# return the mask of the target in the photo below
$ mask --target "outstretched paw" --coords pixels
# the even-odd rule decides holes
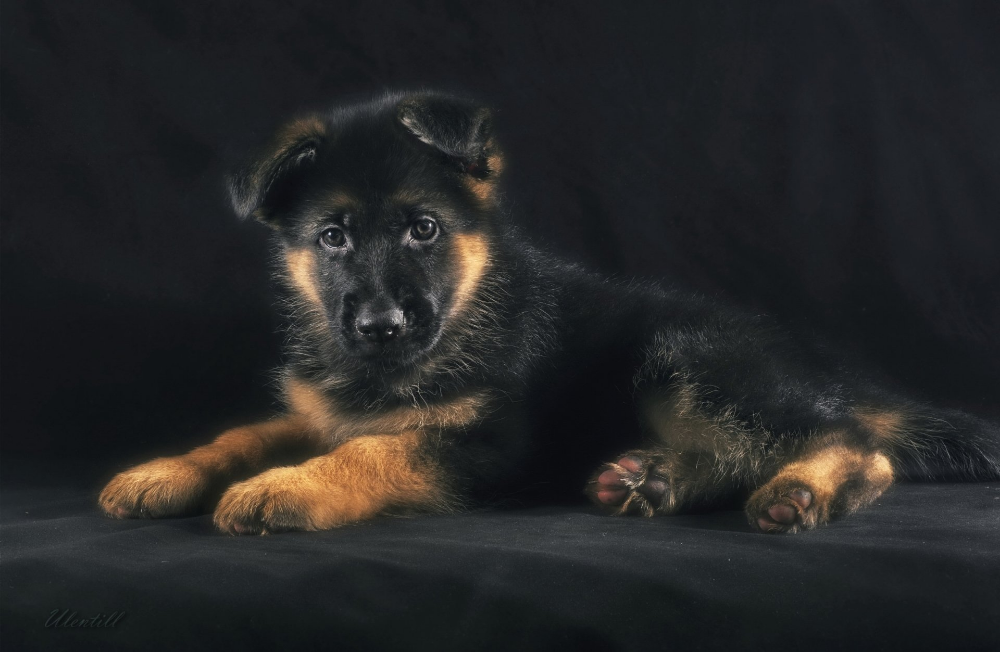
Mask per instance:
[[[669,478],[640,452],[633,452],[623,456],[615,463],[610,463],[600,468],[588,484],[586,492],[595,503],[614,514],[638,513],[649,517],[667,506],[670,487]]]
[[[212,490],[212,477],[204,468],[181,457],[156,459],[118,474],[108,484],[102,491],[98,502],[107,515],[117,519],[136,518],[157,518],[190,514],[202,508]]]
[[[751,525],[766,533],[794,533],[804,529],[811,529],[821,522],[825,522],[813,493],[804,483],[772,482],[757,490],[751,497],[746,506],[746,512]]]
[[[324,530],[357,518],[352,515],[353,502],[350,495],[337,493],[324,479],[311,473],[303,466],[274,468],[250,479],[233,485],[223,495],[216,508],[213,519],[217,528],[225,533],[237,535],[255,535],[277,533],[295,530]]]

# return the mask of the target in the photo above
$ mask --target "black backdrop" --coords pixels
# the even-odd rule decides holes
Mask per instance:
[[[228,539],[214,532],[209,516],[159,521],[114,521],[100,517],[94,499],[103,482],[127,463],[201,444],[221,429],[274,411],[269,372],[280,360],[278,322],[271,309],[267,229],[232,218],[223,189],[224,172],[288,113],[396,88],[441,87],[475,93],[497,106],[508,155],[508,192],[513,214],[543,243],[607,273],[670,278],[818,332],[863,355],[917,394],[1000,417],[1000,10],[996,2],[537,2],[73,2],[0,0],[0,406],[3,575],[0,633],[8,649],[215,649],[222,638],[232,647],[371,649],[754,649],[800,641],[811,649],[997,649],[1000,564],[995,551],[1000,489],[995,484],[895,486],[875,507],[816,532],[792,538],[755,535],[738,512],[645,520],[602,518],[586,506],[375,521],[331,532]],[[44,628],[52,609],[128,615],[113,632]]]
[[[509,156],[508,191],[514,213],[541,242],[607,273],[672,278],[824,334],[860,352],[917,393],[995,416],[1000,392],[1000,88],[1000,12],[993,1],[920,3],[309,2],[2,2],[2,434],[5,455],[89,458],[104,473],[121,460],[181,450],[225,427],[275,410],[268,372],[280,361],[278,322],[271,312],[267,229],[231,217],[223,190],[224,172],[288,114],[394,88],[441,87],[474,93],[497,106]]]

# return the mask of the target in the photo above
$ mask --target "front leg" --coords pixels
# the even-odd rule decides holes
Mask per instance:
[[[305,451],[316,453],[321,443],[319,435],[302,416],[290,415],[283,418],[233,429],[225,432],[210,444],[195,449],[185,455],[155,459],[118,474],[108,484],[100,494],[99,503],[106,514],[114,518],[154,518],[185,515],[209,508],[224,487],[234,480],[252,475],[266,468],[274,457],[284,452]]]
[[[323,530],[372,517],[378,514],[402,509],[431,510],[447,509],[452,503],[446,488],[445,476],[430,449],[428,437],[423,431],[408,431],[400,434],[361,436],[348,441],[330,453],[317,457],[297,466],[275,468],[231,487],[223,496],[215,511],[214,522],[219,529],[230,534],[264,534],[292,530]]]

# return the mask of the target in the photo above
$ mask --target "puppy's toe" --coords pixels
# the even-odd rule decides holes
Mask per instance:
[[[650,516],[663,504],[670,485],[652,463],[639,452],[632,452],[620,457],[617,462],[607,464],[600,468],[588,485],[586,491],[593,502],[615,514],[635,513]]]
[[[102,491],[99,497],[99,505],[108,516],[119,519],[134,518],[156,518],[185,515],[199,511],[210,493],[212,484],[209,474],[201,467],[183,458],[161,458],[130,469],[115,476]]]
[[[765,485],[751,496],[746,509],[749,521],[759,530],[766,533],[795,533],[805,529],[811,529],[824,520],[814,500],[812,491],[803,486],[792,486],[782,483],[778,486]]]

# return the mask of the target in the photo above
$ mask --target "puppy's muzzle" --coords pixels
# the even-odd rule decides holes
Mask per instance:
[[[358,312],[355,318],[354,329],[364,340],[373,345],[380,346],[403,336],[406,329],[406,323],[403,310],[397,306],[382,309],[369,305],[364,305]]]

